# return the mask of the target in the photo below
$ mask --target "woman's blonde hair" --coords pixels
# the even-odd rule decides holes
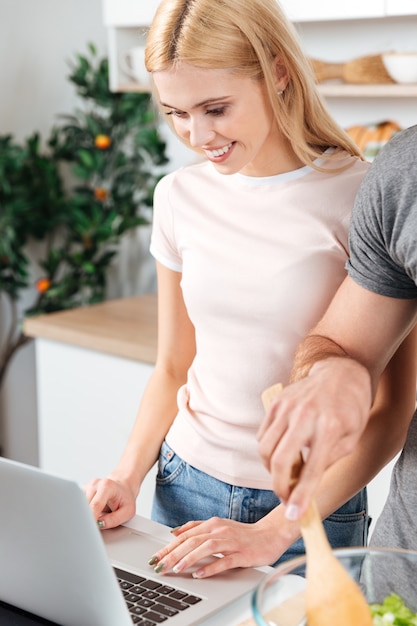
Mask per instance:
[[[352,155],[360,156],[359,150],[328,112],[317,89],[312,68],[301,48],[296,30],[286,17],[276,0],[162,0],[149,31],[146,44],[145,63],[148,71],[152,73],[169,69],[181,61],[202,68],[225,69],[257,79],[264,79],[271,106],[280,130],[288,139],[295,153],[303,163],[314,166],[313,161],[322,156],[325,149],[332,147],[345,150]],[[278,95],[276,88],[276,59],[288,75],[288,83],[283,93]]]

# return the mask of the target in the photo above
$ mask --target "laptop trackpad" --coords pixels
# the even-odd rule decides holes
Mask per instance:
[[[124,526],[116,528],[103,531],[103,537],[106,545],[106,549],[111,559],[121,560],[130,563],[134,563],[141,567],[148,566],[148,562],[151,557],[166,544],[166,543],[147,534]]]
[[[123,526],[116,528],[103,531],[103,537],[105,541],[106,549],[111,561],[120,564],[125,564],[125,568],[128,568],[128,564],[132,567],[151,572],[148,562],[151,557],[170,541],[170,537],[165,541],[153,537],[149,534]],[[187,573],[188,576],[196,569],[202,565],[213,561],[217,557],[209,557],[198,563],[195,568],[190,569]]]

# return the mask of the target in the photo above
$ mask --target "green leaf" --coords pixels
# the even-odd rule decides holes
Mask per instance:
[[[69,79],[78,98],[76,108],[59,114],[45,140],[35,131],[23,141],[17,141],[11,133],[0,135],[0,291],[13,301],[23,302],[23,290],[27,289],[31,275],[40,272],[52,282],[46,293],[36,295],[23,314],[51,312],[100,301],[106,297],[106,284],[109,266],[117,256],[122,235],[139,225],[148,223],[155,185],[161,176],[160,166],[167,163],[166,146],[159,133],[158,118],[150,93],[112,93],[109,89],[109,60],[99,55],[95,44],[88,42],[85,53],[76,53],[69,63]],[[98,150],[93,143],[97,134],[108,134],[113,141],[107,150]],[[105,201],[96,200],[94,190],[99,186],[112,191]],[[35,238],[37,244],[31,247],[31,261],[26,251]]]
[[[90,170],[94,168],[95,167],[95,163],[94,156],[88,151],[84,149],[80,149],[77,153],[77,156],[83,166]]]

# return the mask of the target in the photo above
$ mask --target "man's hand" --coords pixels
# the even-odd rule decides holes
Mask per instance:
[[[274,490],[280,499],[287,504],[287,519],[298,520],[306,510],[326,469],[338,460],[353,451],[366,426],[372,401],[372,393],[370,376],[368,370],[356,361],[346,357],[333,357],[318,362],[313,365],[307,377],[286,387],[273,402],[258,433],[259,451],[272,476]],[[299,457],[302,451],[305,461],[296,487],[291,491],[291,468]]]

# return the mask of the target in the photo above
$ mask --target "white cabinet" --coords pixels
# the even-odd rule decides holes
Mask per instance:
[[[157,330],[157,298],[155,294],[109,301],[96,305],[29,318],[25,322],[25,334],[35,338],[38,417],[39,463],[42,468],[84,484],[96,476],[105,476],[116,466],[125,446],[136,415],[140,400],[153,369],[156,356]],[[146,517],[150,515],[155,470],[146,477],[137,501],[138,511]]]
[[[141,85],[133,82],[126,72],[123,58],[130,49],[140,46],[144,46],[146,38],[146,31],[152,20],[160,0],[138,0],[134,2],[130,0],[103,0],[103,21],[108,30],[110,89],[114,91],[126,92],[131,91],[148,91],[149,87],[145,84]]]
[[[385,11],[386,15],[390,16],[401,15],[413,15],[417,14],[417,4],[416,0],[385,0]],[[417,46],[417,33],[416,35],[416,48]]]
[[[149,91],[149,86],[146,84],[140,84],[133,81],[123,68],[124,67],[123,58],[129,50],[140,46],[144,46],[146,38],[146,32],[143,27],[109,26],[108,31],[109,69],[109,82],[110,90],[114,92],[145,91]]]
[[[104,477],[116,467],[123,451],[133,424],[141,396],[153,369],[152,365],[43,338],[37,338],[35,342],[36,352],[37,393],[39,428],[39,464],[42,469],[75,481],[82,485],[96,477]],[[150,517],[155,475],[155,470],[149,473],[143,484],[137,502],[137,512],[146,517]]]
[[[122,27],[129,26],[146,26],[150,24],[152,20],[157,7],[159,4],[159,0],[137,0],[135,3],[130,0],[103,0],[103,17],[105,26],[118,26]]]
[[[348,3],[341,3],[327,0],[323,0],[315,3],[310,0],[280,0],[280,4],[290,19],[296,22],[315,21],[338,20],[373,18],[379,18],[387,16],[404,15],[413,15],[417,14],[417,4],[416,0],[352,0]]]
[[[288,16],[295,21],[311,21],[370,18],[399,15],[417,15],[417,0],[352,0],[348,3],[343,3],[327,0],[322,0],[318,2],[311,2],[311,0],[280,0],[280,4]],[[150,24],[160,0],[139,0],[135,3],[130,0],[103,0],[104,23],[109,26],[146,26]]]
[[[384,14],[384,0],[351,0],[347,3],[336,2],[332,1],[311,2],[311,0],[281,0],[280,4],[290,19],[294,21],[315,21],[328,20],[351,19],[375,17],[382,17]]]

